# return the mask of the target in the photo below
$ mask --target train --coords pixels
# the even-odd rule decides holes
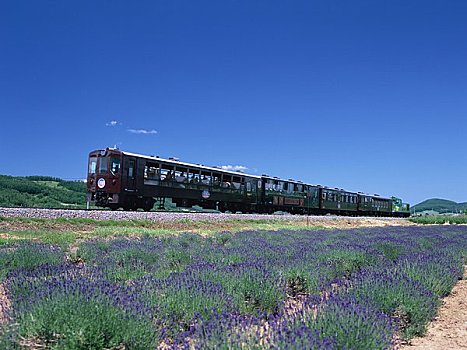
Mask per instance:
[[[90,151],[88,161],[87,190],[87,201],[97,206],[113,209],[151,211],[157,202],[159,208],[163,208],[167,197],[180,208],[188,208],[196,206],[206,209],[214,209],[222,212],[263,213],[286,212],[294,214],[322,215],[331,214],[354,216],[377,216],[406,217],[410,215],[410,206],[397,197],[385,197],[323,186],[310,184],[291,179],[284,179],[267,175],[254,175],[198,164],[183,162],[176,158],[162,158],[158,156],[149,156],[123,151],[115,147]]]

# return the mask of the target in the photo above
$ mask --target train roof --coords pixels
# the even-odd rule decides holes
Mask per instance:
[[[191,163],[179,161],[179,160],[163,158],[158,156],[150,156],[133,153],[132,152],[120,151],[122,153],[126,155],[143,158],[148,159],[155,161],[162,161],[168,163],[185,167],[205,169],[211,171],[226,173],[233,175],[238,176],[253,178],[260,179],[261,177],[256,175],[246,174],[248,173],[239,172],[228,170],[223,169],[219,167],[207,166],[200,164]]]

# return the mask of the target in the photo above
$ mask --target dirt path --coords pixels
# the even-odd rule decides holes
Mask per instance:
[[[0,326],[6,322],[7,321],[6,317],[6,313],[10,307],[10,302],[7,296],[4,288],[3,283],[0,283]]]
[[[443,299],[443,303],[439,310],[438,314],[434,320],[429,324],[427,333],[424,337],[412,339],[411,344],[400,348],[406,350],[433,350],[438,349],[442,350],[463,349],[467,349],[467,267],[465,268],[463,279],[459,281],[453,289],[450,295]]]

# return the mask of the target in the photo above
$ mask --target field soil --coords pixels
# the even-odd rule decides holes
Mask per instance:
[[[0,283],[0,326],[6,322],[6,316],[5,314],[10,306],[10,302],[6,295],[3,283]]]
[[[433,321],[429,324],[425,337],[415,338],[407,345],[400,347],[404,350],[436,350],[467,349],[467,267],[465,268],[463,279],[458,282],[450,294],[442,300],[442,305],[439,310],[438,314]]]

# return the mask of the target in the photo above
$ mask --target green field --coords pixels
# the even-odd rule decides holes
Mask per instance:
[[[433,225],[436,224],[467,224],[467,215],[460,215],[456,216],[452,215],[440,215],[436,216],[429,216],[415,217],[411,217],[409,220],[414,223],[421,224]]]
[[[86,184],[82,181],[67,181],[53,177],[39,176],[17,177],[0,175],[0,207],[20,207],[43,208],[65,208],[80,209],[86,207]]]

